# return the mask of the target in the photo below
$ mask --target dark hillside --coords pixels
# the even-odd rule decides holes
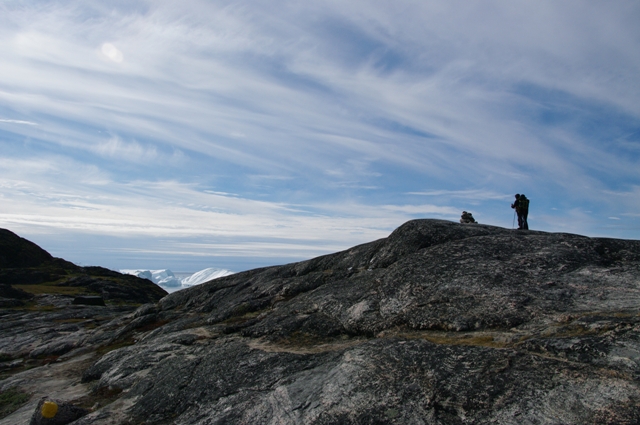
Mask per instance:
[[[23,305],[23,300],[31,295],[51,294],[56,295],[91,295],[100,296],[109,301],[139,304],[157,301],[168,293],[150,281],[112,271],[101,267],[80,267],[70,262],[52,256],[37,245],[5,229],[0,229],[0,306]]]
[[[0,269],[9,268],[15,268],[36,267],[53,260],[53,257],[47,252],[35,244],[21,237],[6,229],[0,229]]]

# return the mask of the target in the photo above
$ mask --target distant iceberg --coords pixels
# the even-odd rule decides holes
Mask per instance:
[[[233,272],[224,269],[212,268],[207,268],[182,278],[178,277],[169,269],[157,270],[129,269],[119,270],[124,274],[129,274],[152,281],[158,285],[171,292],[188,287],[195,286],[213,279],[233,274]]]
[[[222,269],[212,268],[208,268],[195,273],[188,277],[184,278],[181,282],[182,286],[192,286],[201,284],[210,280],[233,274],[231,271]]]

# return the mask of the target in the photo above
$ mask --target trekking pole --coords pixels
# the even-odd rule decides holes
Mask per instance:
[[[514,215],[512,225],[512,229],[516,228],[515,227],[515,222],[516,212],[514,209]]]

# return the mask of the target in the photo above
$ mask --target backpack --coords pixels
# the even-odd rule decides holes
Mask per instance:
[[[525,195],[521,195],[518,202],[519,209],[522,211],[528,211],[529,205],[529,199],[526,198]]]

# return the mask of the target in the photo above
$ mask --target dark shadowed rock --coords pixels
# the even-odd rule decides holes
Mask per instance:
[[[0,284],[0,297],[5,298],[10,298],[24,300],[32,299],[34,295],[27,292],[19,289],[14,288],[9,285]]]
[[[72,304],[77,305],[81,304],[82,305],[105,306],[105,304],[104,299],[100,296],[77,296],[73,299]]]
[[[7,284],[0,284],[0,307],[7,307],[20,306],[25,305],[23,301],[32,299],[34,295],[29,293],[20,289],[13,288],[13,287]]]
[[[85,273],[91,273],[72,277],[59,283],[58,287],[68,287],[83,288],[90,292],[99,294],[104,300],[119,301],[142,304],[146,303],[155,302],[167,294],[166,291],[154,283],[146,279],[142,279],[135,276],[125,275],[106,269],[98,267],[84,267],[79,270]]]
[[[39,266],[46,262],[52,261],[53,257],[47,252],[32,242],[20,237],[7,229],[0,229],[0,269],[9,268],[22,268]]]

